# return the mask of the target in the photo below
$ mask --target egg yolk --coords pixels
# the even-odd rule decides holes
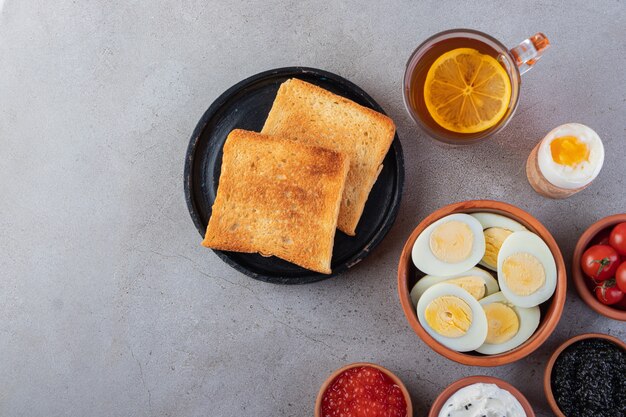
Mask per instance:
[[[460,287],[467,291],[471,296],[477,300],[481,299],[485,296],[486,290],[485,285],[485,281],[481,278],[477,276],[465,276],[445,281],[446,282]]]
[[[473,233],[468,225],[459,221],[450,221],[439,225],[433,230],[430,236],[430,248],[435,257],[440,260],[447,263],[457,263],[463,261],[470,255],[473,244]]]
[[[540,261],[535,257],[528,253],[517,253],[510,256],[503,262],[502,269],[505,281],[510,290],[515,294],[519,296],[527,296],[534,293],[545,284],[546,280],[545,271]]]
[[[495,227],[484,230],[485,243],[486,245],[485,254],[482,259],[483,263],[493,268],[497,268],[497,260],[498,254],[502,245],[504,241],[512,232],[508,230],[500,228]]]
[[[434,331],[443,336],[453,338],[457,338],[462,336],[467,333],[472,321],[472,312],[470,307],[465,301],[458,297],[454,296],[441,296],[431,301],[425,309],[425,319],[428,324]]]
[[[563,137],[559,137],[555,139],[550,143],[550,147],[552,158],[557,164],[573,167],[585,161],[589,160],[590,151],[587,145],[574,136],[565,136]]]
[[[488,325],[488,332],[486,340],[486,343],[491,344],[500,344],[506,342],[514,337],[517,333],[519,329],[519,319],[513,308],[503,303],[495,302],[482,307],[487,315]]]

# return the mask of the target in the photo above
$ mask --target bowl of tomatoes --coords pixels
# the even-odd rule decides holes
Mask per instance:
[[[573,254],[572,275],[575,286],[580,296],[590,308],[607,317],[617,320],[626,321],[626,213],[606,217],[591,225],[581,236],[578,241]]]

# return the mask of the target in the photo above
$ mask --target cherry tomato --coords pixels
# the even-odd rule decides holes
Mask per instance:
[[[615,276],[616,283],[618,287],[622,292],[626,292],[626,263],[621,263],[623,264],[620,264],[616,271]]]
[[[612,246],[620,255],[625,256],[626,254],[626,222],[622,222],[624,223],[620,223],[613,228],[610,234],[609,241],[610,246]]]
[[[626,293],[625,295],[621,301],[616,304],[612,305],[622,310],[626,310]]]
[[[603,282],[595,288],[595,293],[598,300],[602,303],[606,305],[611,305],[619,303],[624,297],[624,293],[617,287],[614,278]]]
[[[595,245],[588,248],[583,254],[581,258],[581,266],[583,270],[588,276],[597,281],[603,281],[614,276],[615,272],[621,261],[617,252],[611,246],[605,245]]]

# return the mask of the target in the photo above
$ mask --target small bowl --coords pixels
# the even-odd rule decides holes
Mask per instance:
[[[626,351],[626,343],[615,337],[609,335],[597,333],[586,333],[571,338],[567,340],[557,348],[551,356],[545,368],[543,384],[544,384],[544,390],[548,403],[554,414],[558,417],[568,417],[562,413],[557,404],[552,391],[551,380],[552,369],[558,357],[566,348],[575,343],[582,340],[595,338],[602,339],[612,342]]]
[[[621,310],[615,307],[602,304],[595,296],[587,284],[588,280],[585,276],[580,265],[580,259],[592,240],[601,232],[621,222],[626,222],[626,213],[624,214],[618,214],[606,217],[592,224],[580,237],[575,247],[572,262],[572,278],[577,291],[582,300],[592,309],[600,314],[615,320],[626,321],[626,310]]]
[[[478,383],[495,384],[500,388],[508,391],[519,401],[527,416],[528,417],[535,417],[535,414],[529,402],[523,394],[509,383],[497,378],[489,376],[470,376],[456,381],[447,387],[436,399],[429,411],[428,417],[438,417],[441,409],[449,398],[460,389],[473,384]]]
[[[535,218],[525,211],[506,203],[488,200],[472,200],[445,206],[437,210],[425,218],[413,231],[405,244],[399,261],[398,272],[398,289],[400,301],[405,315],[410,325],[420,338],[432,349],[443,356],[459,363],[472,366],[498,366],[514,362],[528,355],[537,349],[551,334],[560,320],[566,296],[567,279],[565,266],[562,255],[556,242],[548,230]],[[414,265],[411,256],[412,248],[418,236],[428,226],[438,219],[454,213],[472,213],[475,212],[489,212],[506,216],[520,223],[541,237],[550,249],[555,261],[557,270],[557,283],[555,292],[549,300],[541,304],[541,320],[539,326],[533,335],[525,342],[516,348],[500,354],[492,355],[484,355],[474,352],[458,352],[443,345],[430,336],[419,322],[416,311],[411,300],[410,291],[420,273]]]
[[[379,365],[365,362],[355,363],[349,364],[337,370],[330,375],[321,386],[316,400],[314,414],[315,417],[321,417],[321,406],[323,395],[329,386],[339,374],[349,369],[366,366],[374,368],[386,374],[401,390],[407,406],[407,417],[413,417],[413,409],[410,396],[404,384],[397,376],[387,369]]]

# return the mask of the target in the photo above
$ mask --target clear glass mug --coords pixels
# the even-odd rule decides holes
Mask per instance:
[[[432,137],[443,142],[454,144],[469,144],[484,140],[496,134],[506,126],[514,114],[519,100],[519,89],[521,82],[521,75],[531,69],[550,44],[545,35],[538,33],[525,40],[517,46],[509,50],[501,42],[486,34],[472,29],[454,29],[435,34],[418,46],[409,59],[405,71],[403,86],[404,103],[408,112],[417,124]],[[493,56],[505,69],[511,84],[511,96],[505,113],[495,125],[485,130],[474,133],[459,133],[448,130],[440,126],[430,115],[424,101],[424,85],[428,71],[433,62],[440,56],[447,52],[457,48],[468,48],[477,49],[480,53]]]

